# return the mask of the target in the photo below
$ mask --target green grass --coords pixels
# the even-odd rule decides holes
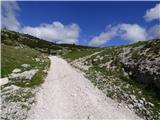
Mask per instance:
[[[30,84],[26,86],[30,87],[29,86],[39,85],[43,83],[45,81],[41,78],[44,78],[46,76],[46,72],[45,74],[42,70],[39,70],[35,75],[35,77],[34,75],[30,83],[28,83]]]
[[[92,49],[94,48],[90,48],[88,49],[75,49],[71,50],[71,52],[66,53],[63,57],[68,59],[73,60],[77,59],[81,57],[84,57],[93,53],[97,51],[98,51],[102,50],[100,48],[96,48]]]
[[[145,48],[150,48],[149,52],[153,52],[155,54],[159,54],[160,52],[160,40],[156,39],[158,40],[153,40],[157,42],[153,43],[155,42],[151,42],[145,45]]]
[[[33,68],[37,66],[46,66],[43,64],[47,64],[45,63],[42,64],[44,65],[40,65],[39,63],[32,59],[35,58],[36,58],[42,55],[40,52],[33,49],[27,47],[23,48],[15,48],[14,46],[10,46],[2,44],[1,49],[1,56],[2,54],[1,61],[2,61],[1,64],[2,69],[1,72],[2,77],[4,77],[9,74],[16,68],[18,68],[22,69],[24,68],[20,66],[23,64],[29,64],[31,69],[32,68]]]
[[[15,45],[9,44],[11,45],[2,44],[1,47],[1,77],[8,77],[8,75],[12,73],[12,71],[16,68],[18,68],[22,70],[21,72],[27,71],[33,69],[38,69],[37,73],[31,78],[31,80],[23,78],[9,78],[9,83],[0,87],[3,91],[5,87],[10,87],[10,85],[15,85],[19,87],[19,89],[18,89],[13,92],[8,91],[7,94],[4,95],[4,101],[9,103],[13,102],[13,103],[17,104],[21,103],[20,109],[22,110],[24,109],[28,111],[31,107],[31,106],[35,101],[35,96],[36,92],[35,89],[36,87],[41,85],[44,81],[44,79],[47,74],[44,70],[48,69],[49,65],[50,67],[50,62],[47,56],[49,55],[40,52],[40,51],[30,48],[26,46],[24,46],[21,49],[19,45]],[[0,118],[6,120],[8,119],[8,114],[13,114],[8,112],[8,113],[4,115],[5,116]],[[29,64],[30,66],[26,68],[25,68],[21,66],[23,64]],[[40,61],[36,61],[35,58],[39,58]],[[34,98],[32,99],[29,98]],[[24,116],[26,115],[25,113]],[[29,101],[30,99],[30,103]]]
[[[140,41],[135,43],[134,43],[130,45],[126,45],[129,46],[134,47],[138,47],[142,45],[144,45],[148,42],[144,41]]]
[[[31,80],[19,79],[10,79],[12,83],[18,86],[23,87],[31,87],[37,85],[41,85],[39,84],[43,83],[43,80],[46,75],[46,73],[42,71],[47,67],[49,67],[49,59],[43,54],[38,51],[31,48],[26,47],[24,48],[15,48],[17,47],[2,44],[2,59],[1,57],[2,63],[1,62],[2,68],[2,74],[1,72],[2,77],[6,77],[9,74],[16,68],[18,68],[22,70],[22,72],[27,70],[34,69],[38,69],[39,71],[35,74]],[[38,61],[40,62],[35,61],[35,58],[40,58],[44,60],[44,62]],[[28,64],[31,66],[27,68],[25,68],[21,66],[23,64]]]
[[[26,91],[28,92],[21,91],[16,91],[14,94],[14,92],[9,95],[11,96],[6,97],[7,102],[8,101],[15,102],[21,101],[22,102],[28,101],[26,100],[34,96],[35,95],[31,92]]]
[[[30,108],[30,107],[24,104],[21,105],[22,109],[26,109],[29,110]]]
[[[141,57],[138,51],[137,50],[132,52],[132,56],[131,56],[134,61],[137,62]]]

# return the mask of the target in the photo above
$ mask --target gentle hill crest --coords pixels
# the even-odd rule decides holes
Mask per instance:
[[[156,120],[160,119],[160,92],[159,94],[160,86],[160,39],[156,39],[147,41],[142,41],[135,43],[127,45],[118,46],[102,47],[103,48],[95,47],[91,47],[72,44],[57,44],[47,41],[28,35],[8,30],[3,29],[1,30],[2,54],[2,77],[10,80],[4,85],[2,85],[2,91],[4,94],[2,95],[3,109],[2,118],[6,119],[5,118],[6,114],[10,113],[9,119],[10,118],[14,117],[14,112],[17,112],[16,117],[18,119],[23,119],[27,117],[27,111],[31,108],[32,104],[28,102],[32,99],[32,103],[34,103],[34,96],[38,87],[42,84],[47,73],[48,67],[50,66],[50,62],[48,58],[49,55],[56,55],[67,60],[71,65],[83,71],[86,77],[98,88],[108,97],[109,97],[120,103],[125,103],[128,108],[132,110],[141,117],[147,120],[150,119]],[[15,78],[15,76],[23,76],[28,75],[28,73],[32,73],[31,80],[19,78]],[[23,106],[24,109],[19,109],[18,107],[11,111],[7,111],[7,109],[12,109],[13,106]],[[26,95],[24,97],[20,91],[24,91]],[[5,95],[6,91],[10,94]],[[12,90],[17,92],[12,93]],[[19,103],[17,101],[23,101]],[[9,105],[12,103],[14,105]],[[21,100],[25,99],[25,101]]]

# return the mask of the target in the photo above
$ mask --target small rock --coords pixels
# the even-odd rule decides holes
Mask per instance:
[[[21,87],[19,87],[15,85],[11,85],[11,87],[10,85],[11,89],[16,90],[20,88]]]
[[[134,107],[132,106],[134,105],[130,104],[129,103],[128,108],[132,109]]]
[[[99,59],[93,59],[94,63],[95,62]]]
[[[150,101],[148,104],[152,107],[154,106],[154,103],[153,105]]]
[[[39,58],[35,58],[36,62],[39,62],[41,60]]]
[[[16,45],[15,49],[19,49],[18,45],[17,47]]]
[[[129,84],[127,84],[126,86],[127,90],[129,88]]]
[[[18,78],[23,79],[21,78],[28,79],[30,80],[38,71],[38,69],[30,69],[32,70],[21,72],[23,73],[13,73],[9,75],[9,78]]]
[[[45,73],[47,73],[47,69],[46,69],[42,71]]]
[[[137,92],[140,94],[143,92],[141,91]]]
[[[145,102],[146,101],[145,98],[143,98],[141,99]]]
[[[26,83],[26,85],[29,85],[31,83]]]
[[[124,72],[124,76],[128,77],[128,73],[126,72]]]
[[[17,68],[13,70],[12,73],[17,73],[22,72],[20,71],[22,70]]]
[[[6,77],[7,78],[1,78],[0,81],[0,86],[7,84],[9,81],[10,80]]]
[[[139,109],[142,108],[142,104],[138,103],[136,103],[136,105]]]
[[[22,64],[21,66],[26,68],[31,66],[28,64]]]
[[[132,75],[132,72],[130,70],[129,75]]]
[[[133,95],[130,95],[131,99],[135,101],[136,99],[137,98]]]
[[[100,61],[101,60],[105,59],[102,57],[104,56],[100,57]]]
[[[100,54],[99,56],[98,54],[96,58],[100,58]]]
[[[124,98],[128,98],[128,94],[124,93],[123,92]]]
[[[33,104],[34,102],[34,98],[29,98],[28,102],[29,104]]]
[[[89,114],[88,119],[89,119],[93,120],[94,118],[94,116],[90,115]]]
[[[143,104],[143,100],[139,100],[140,103]]]

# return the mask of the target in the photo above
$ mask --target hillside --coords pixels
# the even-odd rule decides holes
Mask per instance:
[[[105,95],[103,92],[98,89],[84,76],[83,77],[83,72],[75,68],[68,63],[65,59],[55,56],[49,56],[51,63],[47,78],[45,79],[45,83],[40,87],[43,88],[39,90],[37,94],[37,102],[36,106],[31,109],[28,119],[44,120],[49,119],[47,120],[60,119],[73,119],[71,120],[80,119],[86,119],[90,120],[97,119],[115,119],[113,120],[119,119],[119,117],[122,119],[126,119],[141,120],[139,116],[137,116],[134,112],[129,109],[124,106],[126,105],[121,105]]]
[[[71,57],[78,57],[83,56],[85,55],[84,51],[85,50],[89,51],[90,47],[81,46],[69,45],[65,44],[59,45],[28,35],[16,32],[3,29],[1,32],[1,57],[2,55],[1,61],[2,59],[1,66],[1,78],[3,78],[1,82],[1,89],[2,107],[1,118],[6,120],[7,119],[12,119],[16,118],[18,120],[26,119],[27,117],[27,111],[29,111],[31,107],[35,104],[35,95],[41,85],[44,81],[48,69],[50,64],[48,57],[49,54],[64,55],[62,54],[66,53],[80,49],[82,50],[76,55]],[[93,53],[93,51],[88,53],[86,54]],[[84,54],[81,55],[81,53],[84,53]]]
[[[151,41],[140,42],[133,44],[125,46],[97,48],[91,47],[73,45],[65,44],[56,44],[28,35],[11,31],[5,30],[1,30],[1,39],[2,44],[1,48],[2,54],[2,63],[1,78],[9,78],[9,82],[1,87],[2,93],[1,95],[2,99],[2,119],[11,119],[15,118],[20,120],[27,118],[27,112],[35,101],[34,96],[39,86],[44,82],[43,80],[47,73],[46,72],[49,66],[49,62],[48,55],[55,55],[60,56],[68,61],[70,64],[84,72],[86,77],[98,88],[107,96],[120,103],[125,103],[128,108],[132,110],[136,113],[141,117],[148,120],[156,120],[160,119],[160,51],[160,39],[150,40]],[[29,78],[25,78],[27,73],[33,76],[29,76]]]
[[[17,32],[4,29],[2,29],[1,34],[1,40],[2,38],[1,42],[5,44],[15,46],[19,45],[23,45],[27,46],[31,48],[33,48],[40,51],[40,52],[52,54],[62,54],[65,52],[70,52],[72,49],[72,51],[80,49],[83,50],[94,49],[93,47],[81,46],[82,45],[66,44],[56,44],[52,42],[51,42],[41,39],[35,37],[27,34],[19,33]],[[63,53],[62,52],[63,50]]]
[[[34,98],[37,88],[37,86],[40,86],[43,82],[44,79],[47,74],[46,72],[49,66],[49,59],[46,57],[49,55],[40,52],[25,45],[15,41],[15,42],[11,40],[15,40],[14,38],[10,39],[9,37],[5,39],[3,37],[3,31],[2,33],[1,54],[1,77],[3,78],[1,82],[1,95],[2,105],[1,103],[2,110],[1,115],[1,119],[11,119],[15,118],[19,119],[23,119],[27,117],[27,112],[35,102],[35,96]],[[3,41],[7,39],[7,43]],[[8,33],[5,35],[9,35],[9,31]]]
[[[85,72],[87,77],[93,82],[93,84],[103,91],[106,95],[116,100],[121,103],[121,102],[125,102],[129,108],[134,110],[138,115],[148,120],[153,119],[158,120],[160,117],[160,89],[159,84],[160,86],[160,38],[155,40],[135,43],[127,46],[111,47],[104,48],[102,51],[98,52],[86,57],[80,58],[76,60],[71,63],[72,64]]]

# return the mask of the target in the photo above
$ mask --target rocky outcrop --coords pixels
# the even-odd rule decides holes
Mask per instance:
[[[139,82],[151,87],[155,87],[159,89],[160,89],[160,39],[155,40],[151,41],[150,41],[143,45],[137,47],[133,47],[129,46],[129,47],[123,49],[123,54],[122,52],[121,57],[122,61],[121,62],[124,69],[128,74],[131,78]],[[130,52],[125,52],[128,51]]]

